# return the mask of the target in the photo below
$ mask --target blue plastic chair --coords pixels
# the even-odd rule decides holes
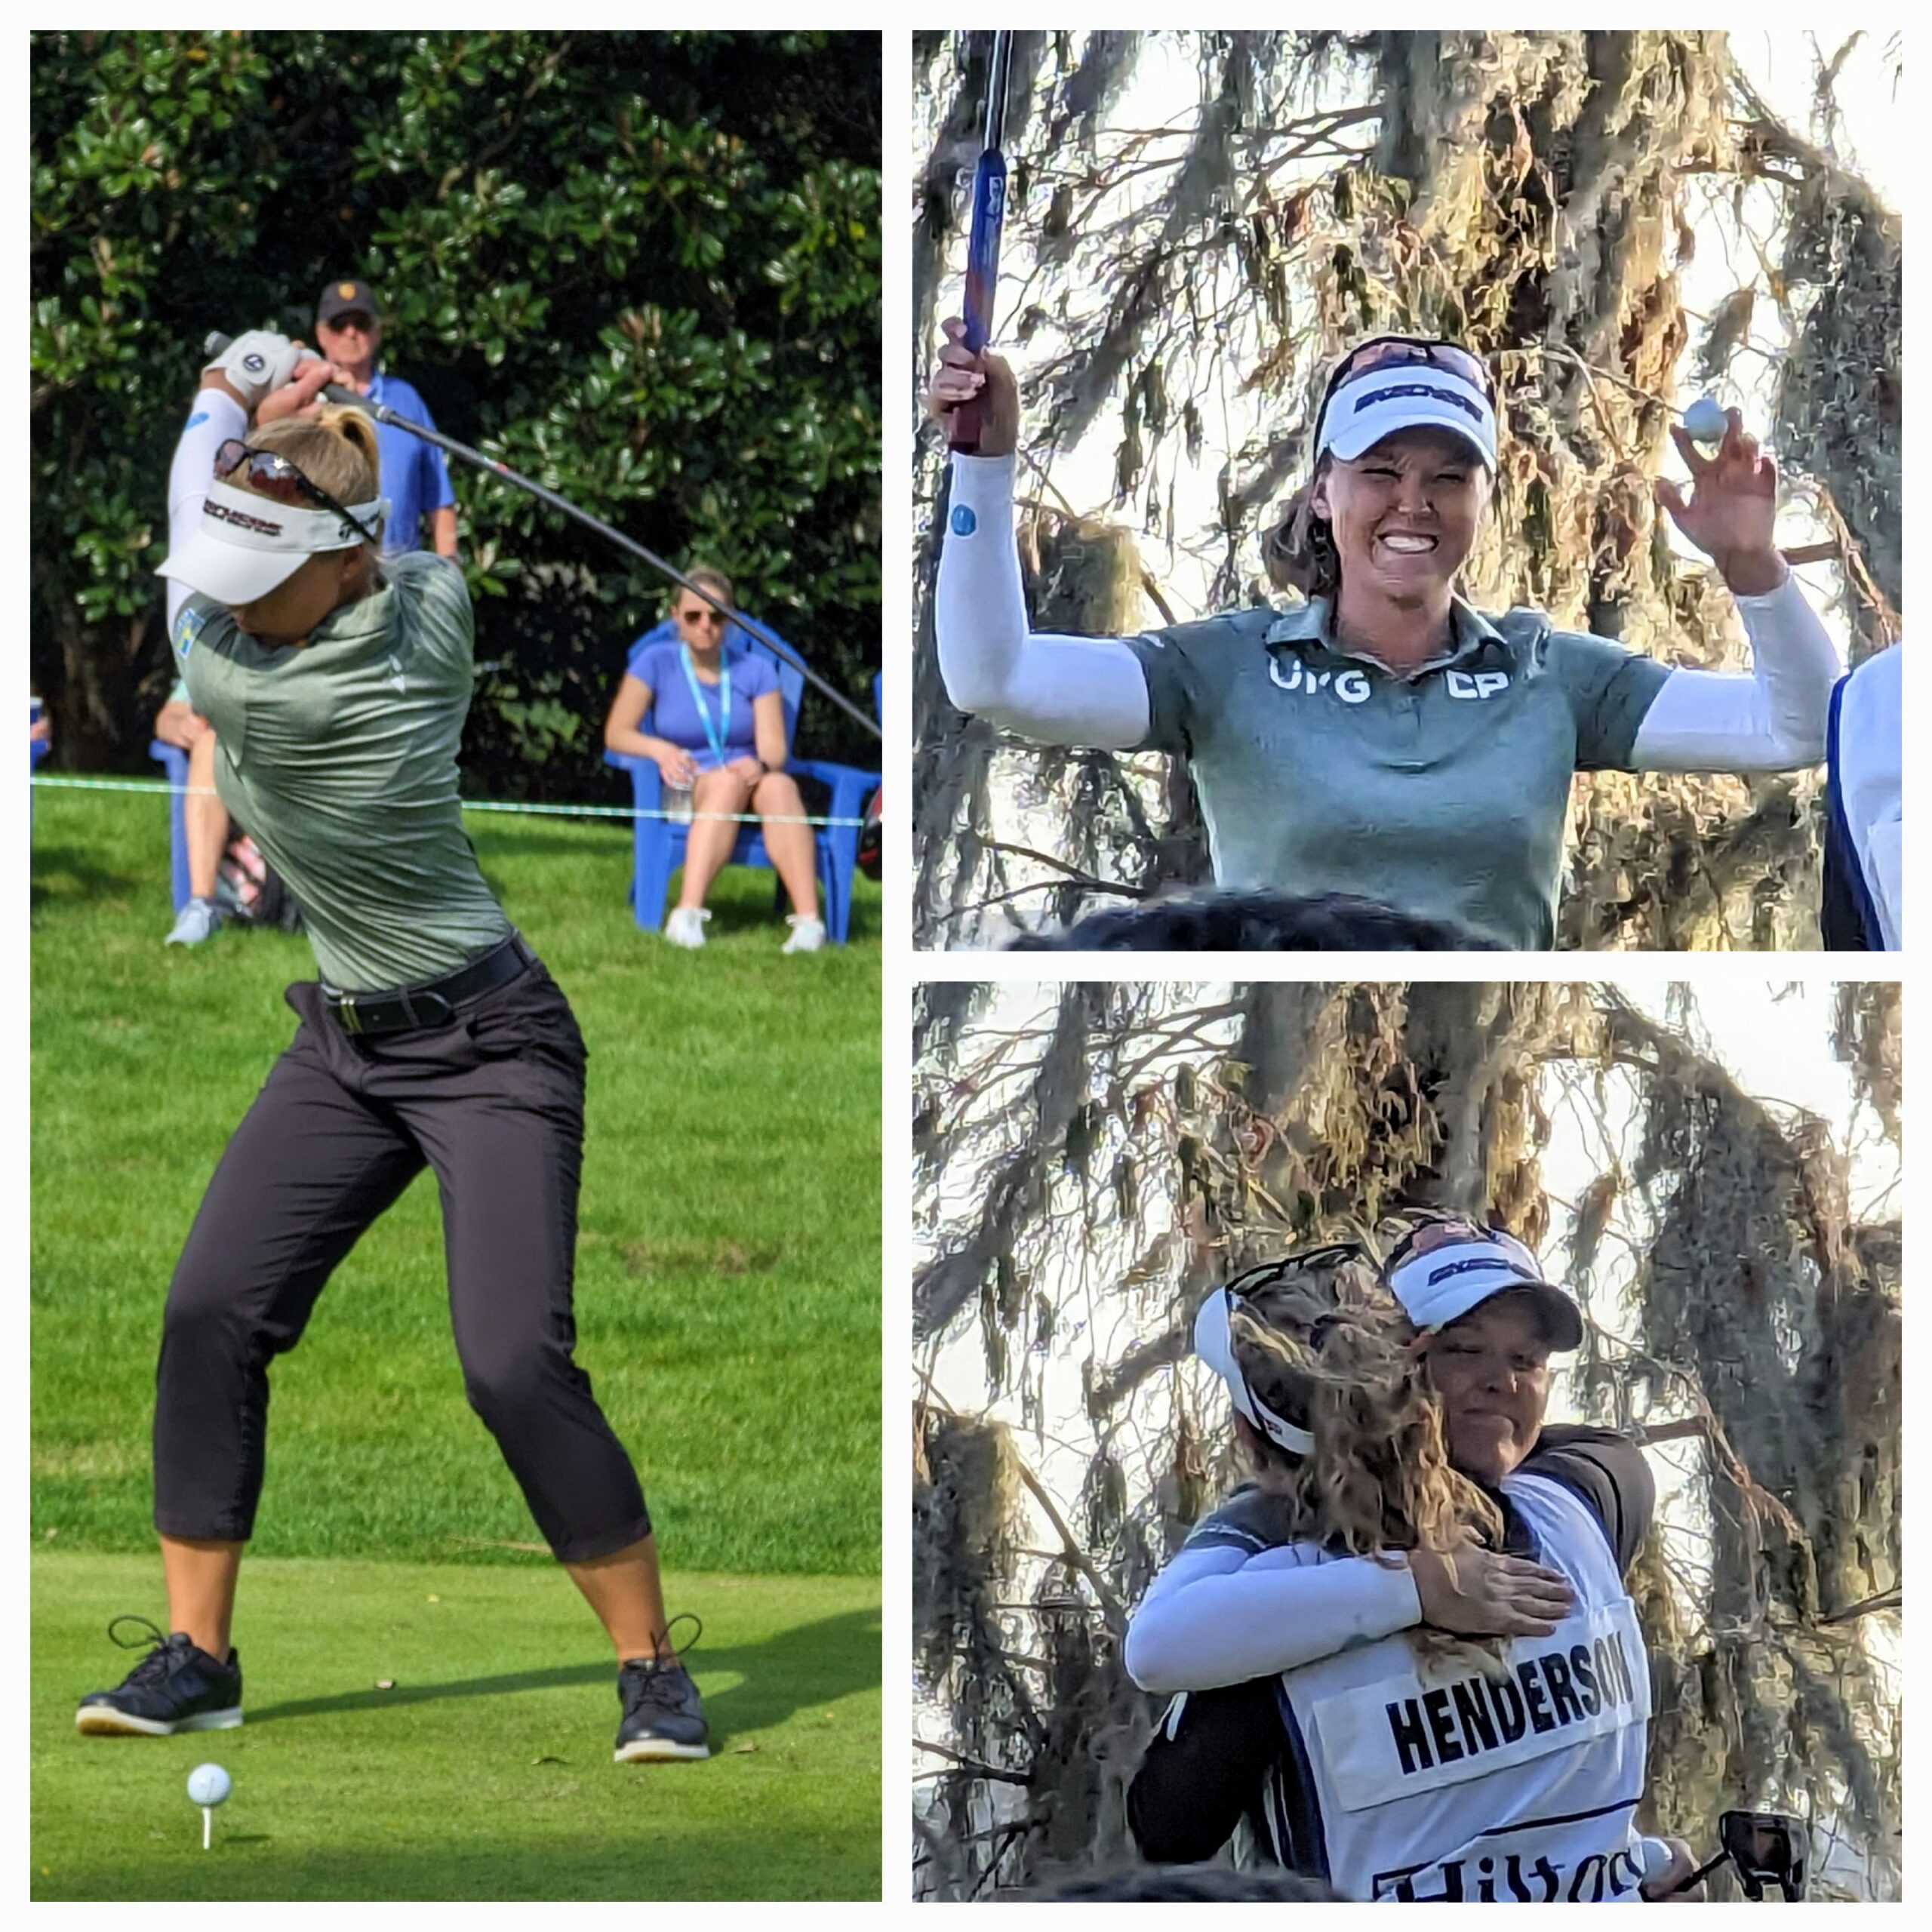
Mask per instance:
[[[817,869],[827,934],[835,943],[844,943],[848,937],[860,818],[867,796],[880,783],[879,775],[829,762],[791,758],[786,769],[814,777],[832,789],[827,817],[852,822],[816,829]],[[634,872],[630,897],[637,923],[644,931],[659,931],[664,920],[672,875],[682,864],[688,827],[657,817],[641,816],[634,820]],[[735,626],[728,634],[726,648],[734,657],[754,651],[774,665],[778,677],[788,744],[793,743],[804,682],[801,672]],[[661,808],[661,774],[649,758],[606,750],[605,761],[631,774],[634,804],[641,814],[655,814]],[[742,826],[727,863],[771,869],[760,826]],[[675,623],[667,620],[638,640],[639,643],[675,640],[678,635]],[[640,728],[649,731],[650,713]]]
[[[158,740],[150,742],[149,758],[163,765],[171,789],[171,887],[174,910],[178,913],[190,897],[189,877],[184,819],[184,789],[187,783],[188,759],[186,752]]]
[[[34,802],[31,780],[32,774],[51,748],[47,742],[30,739],[30,829],[34,817]]]

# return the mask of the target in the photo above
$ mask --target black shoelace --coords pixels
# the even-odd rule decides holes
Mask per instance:
[[[702,1637],[702,1622],[695,1614],[685,1614],[672,1620],[660,1641],[659,1655],[650,1660],[633,1660],[625,1663],[623,1674],[634,1690],[628,1703],[632,1709],[653,1704],[668,1709],[679,1707],[686,1696],[679,1679],[686,1675],[683,1659],[697,1644]],[[680,1643],[672,1643],[672,1634],[685,1622],[694,1626],[691,1638]],[[660,1660],[664,1650],[669,1649],[675,1662],[667,1663]]]
[[[159,1680],[168,1674],[175,1660],[168,1644],[168,1635],[147,1618],[125,1614],[110,1621],[107,1634],[118,1647],[131,1650],[148,1646],[148,1654],[130,1672],[126,1682],[146,1684]],[[123,1638],[117,1633],[123,1623],[135,1626],[138,1634],[132,1638]]]

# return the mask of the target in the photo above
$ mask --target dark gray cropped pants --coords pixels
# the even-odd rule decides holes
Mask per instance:
[[[358,1040],[345,1035],[312,983],[291,986],[286,998],[303,1023],[223,1152],[177,1264],[166,1303],[154,1429],[156,1529],[171,1537],[245,1540],[251,1535],[263,1476],[270,1361],[298,1343],[324,1284],[361,1235],[427,1164],[439,1181],[454,1337],[469,1402],[497,1439],[544,1537],[560,1560],[605,1556],[642,1538],[651,1527],[636,1472],[574,1360],[573,1267],[583,1135],[585,1048],[565,997],[539,963],[434,1029]]]

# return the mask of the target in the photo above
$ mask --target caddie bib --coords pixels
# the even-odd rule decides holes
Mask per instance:
[[[1330,1881],[1349,1898],[1407,1900],[1560,1902],[1637,1901],[1641,1873],[1634,1814],[1643,1789],[1651,1686],[1640,1624],[1599,1523],[1574,1494],[1544,1477],[1516,1476],[1501,1486],[1532,1532],[1537,1560],[1564,1573],[1577,1593],[1574,1611],[1549,1636],[1512,1640],[1490,1675],[1467,1650],[1425,1661],[1406,1635],[1387,1638],[1282,1675],[1278,1694],[1294,1757],[1318,1814],[1316,1827]]]

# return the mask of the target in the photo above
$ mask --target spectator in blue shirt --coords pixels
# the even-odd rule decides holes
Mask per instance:
[[[454,557],[457,550],[455,500],[443,451],[392,426],[378,425],[381,489],[392,507],[383,534],[383,549],[389,553],[420,547],[422,519],[429,518],[432,543],[438,555]],[[374,293],[366,281],[346,278],[330,282],[317,302],[315,330],[318,346],[324,357],[347,372],[355,391],[430,429],[436,427],[426,405],[410,383],[377,368],[376,357],[382,343],[382,324]]]
[[[815,843],[796,780],[783,769],[789,757],[783,698],[776,672],[768,660],[755,652],[727,653],[723,617],[702,597],[680,586],[672,601],[677,638],[655,641],[651,632],[637,640],[607,719],[605,743],[611,750],[654,760],[666,786],[686,794],[691,813],[678,903],[666,921],[666,939],[691,949],[704,944],[705,898],[712,880],[729,857],[740,828],[731,814],[755,814],[761,820],[764,849],[792,904],[786,953],[818,950],[826,936],[817,907]],[[702,567],[690,571],[689,580],[727,604],[734,595],[728,578]]]

